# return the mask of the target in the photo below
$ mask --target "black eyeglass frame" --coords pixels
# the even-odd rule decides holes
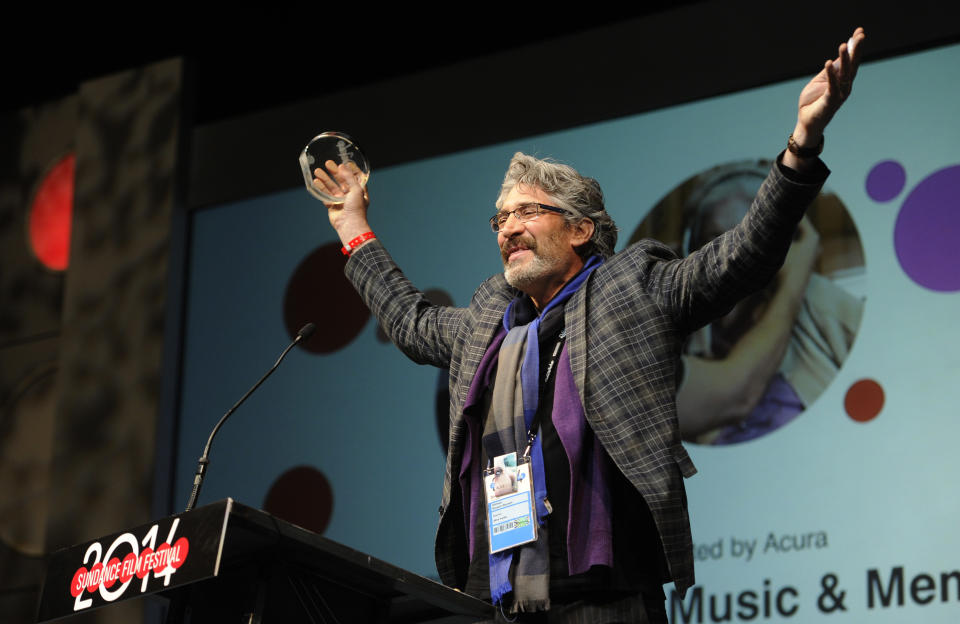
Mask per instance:
[[[511,211],[501,211],[492,216],[489,221],[491,228],[494,233],[499,233],[501,227],[505,225],[510,215],[514,215],[522,224],[537,219],[545,211],[561,214],[571,214],[568,210],[537,202],[528,202]],[[531,215],[525,218],[521,217],[517,212],[528,209],[532,207],[536,207],[536,211]]]

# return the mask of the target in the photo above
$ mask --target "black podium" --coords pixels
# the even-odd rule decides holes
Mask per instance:
[[[46,622],[109,605],[113,602],[158,594],[169,600],[167,619],[168,624],[217,622],[232,623],[355,623],[360,622],[405,624],[414,622],[463,623],[494,618],[493,606],[296,526],[268,514],[228,499],[127,531],[58,551],[50,558],[39,605],[37,622]]]

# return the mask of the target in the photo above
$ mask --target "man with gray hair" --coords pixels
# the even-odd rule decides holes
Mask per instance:
[[[315,171],[315,184],[346,201],[327,205],[330,220],[350,257],[345,272],[392,340],[414,361],[450,368],[450,435],[436,544],[436,562],[442,582],[499,604],[502,612],[520,612],[521,621],[578,622],[666,622],[662,584],[672,580],[681,596],[694,582],[692,544],[683,479],[696,472],[680,440],[676,408],[680,350],[687,334],[729,310],[741,298],[765,285],[781,266],[797,224],[829,172],[819,159],[825,126],[849,95],[864,34],[859,28],[800,94],[798,120],[787,148],[772,169],[741,223],[682,260],[657,241],[643,240],[614,255],[617,228],[605,209],[599,184],[566,166],[517,153],[511,161],[490,224],[496,235],[505,271],[480,284],[468,308],[435,306],[405,278],[370,229],[366,216],[369,198],[354,170],[329,161]],[[488,502],[495,466],[517,466],[518,497],[527,492],[526,512],[507,517]]]

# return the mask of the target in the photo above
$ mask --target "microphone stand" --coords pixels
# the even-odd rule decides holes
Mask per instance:
[[[185,512],[192,510],[197,501],[206,471],[210,462],[209,457],[213,439],[226,421],[236,410],[277,368],[292,348],[302,341],[309,339],[317,328],[313,323],[307,323],[298,333],[295,339],[282,353],[274,365],[223,415],[213,429],[208,439],[202,455],[199,459],[192,490]]]

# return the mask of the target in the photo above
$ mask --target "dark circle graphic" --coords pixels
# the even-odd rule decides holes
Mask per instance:
[[[901,268],[917,285],[939,292],[954,292],[960,289],[960,230],[960,165],[954,165],[935,172],[919,183],[910,193],[904,202],[896,220],[894,235],[894,245]]]
[[[34,196],[30,209],[28,226],[30,247],[38,259],[48,268],[57,271],[63,271],[68,267],[74,188],[75,156],[71,153],[60,159],[46,174],[41,181]]]
[[[681,434],[686,441],[707,445],[728,445],[752,441],[782,429],[798,418],[823,394],[848,356],[860,326],[864,305],[862,293],[865,270],[863,249],[858,231],[840,197],[826,190],[816,197],[798,226],[782,269],[766,284],[756,283],[757,291],[738,301],[730,312],[690,335],[682,353],[677,405]],[[741,223],[773,163],[765,160],[746,160],[718,165],[684,180],[656,204],[631,235],[629,243],[655,238],[683,258],[700,250]]]
[[[332,516],[333,502],[332,487],[322,472],[312,466],[298,466],[288,470],[279,476],[268,491],[264,503],[264,510],[278,517],[319,534],[323,533],[327,527]]]
[[[871,379],[862,379],[851,385],[846,394],[844,401],[844,408],[850,418],[858,422],[867,422],[875,418],[882,410],[885,398],[883,388],[875,381]]]
[[[436,427],[439,442],[445,456],[448,450],[449,434],[449,410],[450,406],[449,383],[449,370],[444,368],[437,371],[434,393],[434,404]],[[449,293],[441,289],[428,289],[423,293],[432,304],[443,306],[454,306],[454,300]],[[382,330],[378,326],[378,338]],[[383,334],[384,341],[389,339]]]
[[[369,311],[358,294],[343,274],[346,259],[337,243],[329,243],[314,250],[296,268],[288,283],[284,299],[284,324],[292,340],[306,323],[313,322],[317,327],[316,333],[301,346],[312,353],[331,353],[344,347],[357,337],[369,318]]]
[[[866,191],[871,198],[878,202],[887,202],[896,197],[904,188],[906,181],[906,171],[900,163],[892,160],[877,163],[869,173],[866,180]]]

